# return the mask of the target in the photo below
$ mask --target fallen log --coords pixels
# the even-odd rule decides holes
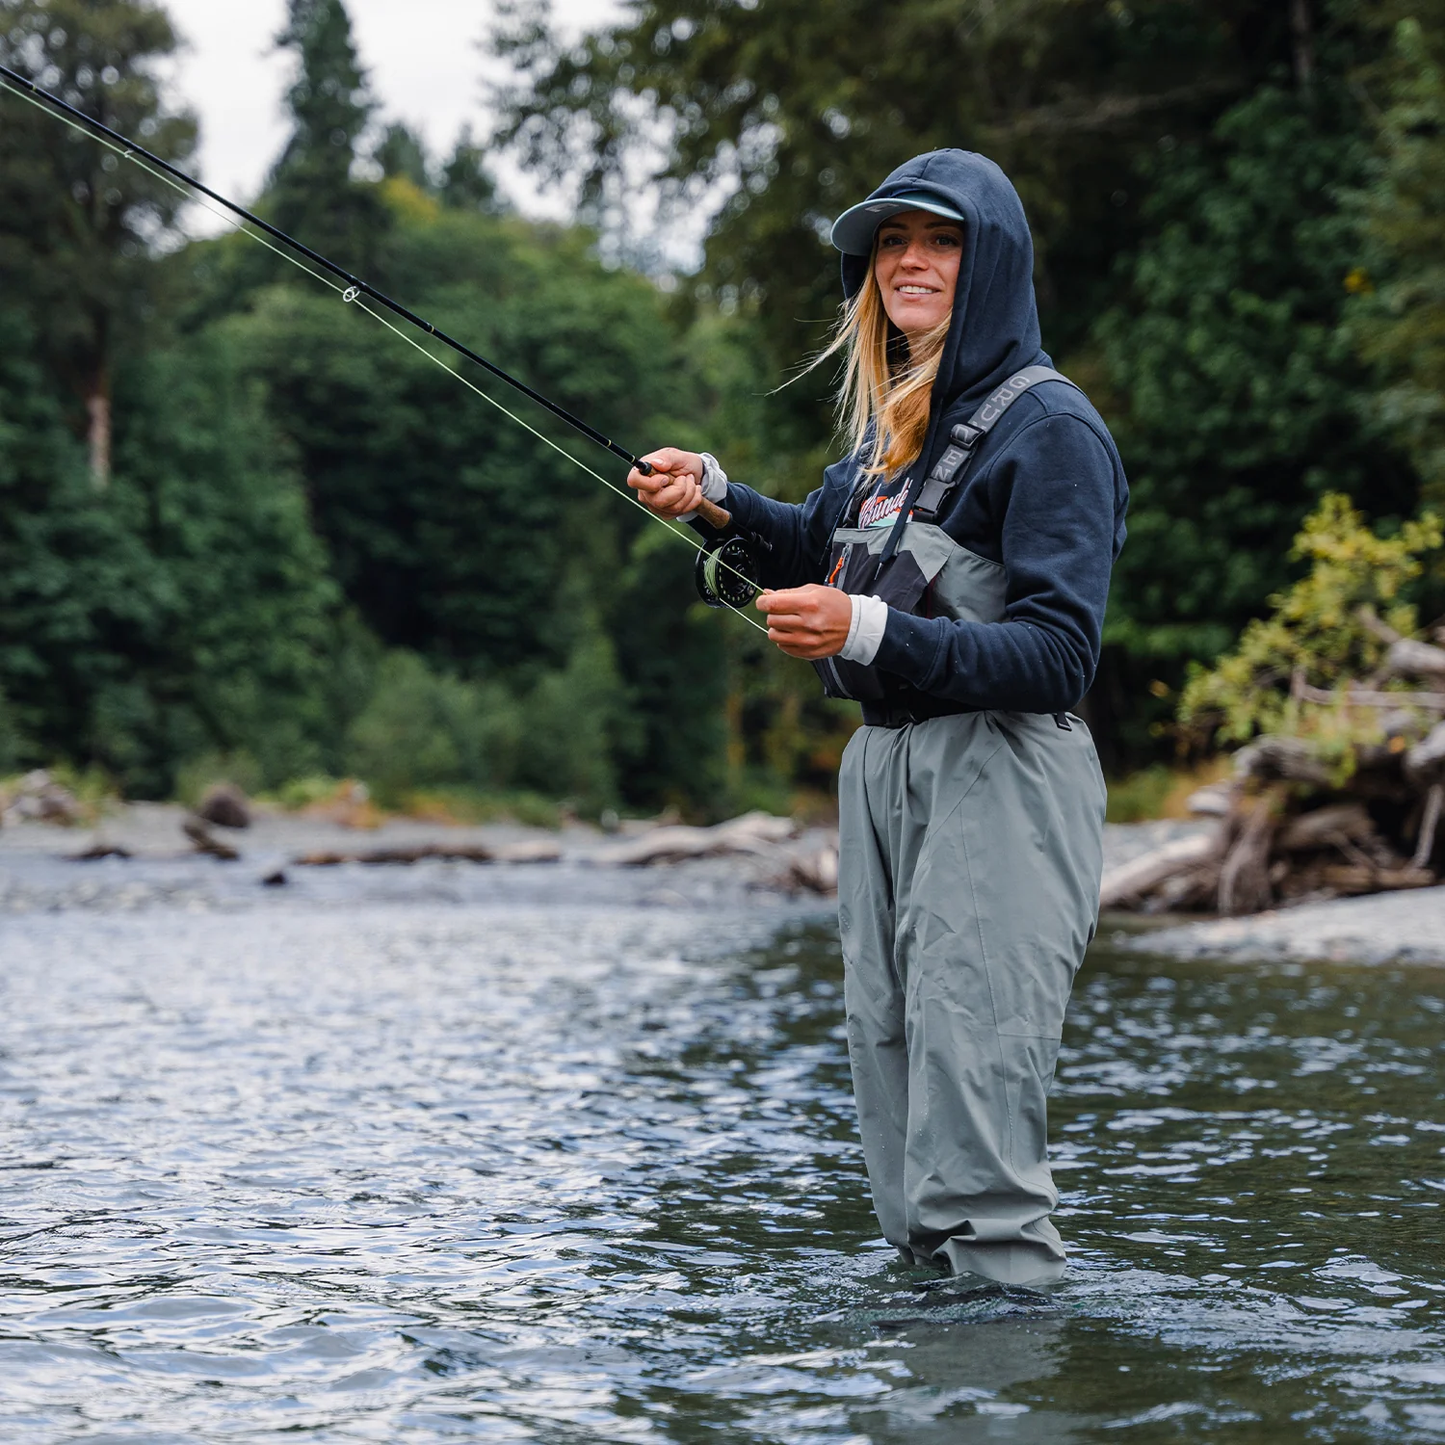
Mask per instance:
[[[548,839],[499,845],[433,843],[354,850],[321,850],[298,856],[292,860],[295,866],[329,867],[347,864],[359,864],[368,866],[409,865],[424,861],[470,862],[479,864],[556,862],[561,856],[561,847]]]
[[[788,857],[786,867],[772,882],[772,886],[780,887],[790,892],[807,891],[826,896],[837,894],[839,870],[838,840],[835,834],[826,838],[813,848],[795,851]]]
[[[1290,819],[1280,830],[1275,842],[1277,849],[1286,852],[1301,852],[1315,850],[1345,841],[1359,842],[1368,839],[1375,832],[1373,820],[1362,804],[1341,804],[1317,809]]]
[[[670,826],[656,829],[645,835],[598,850],[589,861],[604,866],[643,866],[717,856],[766,853],[795,834],[796,828],[791,819],[753,812],[711,827]]]
[[[1433,886],[1437,880],[1433,870],[1408,866],[1384,868],[1361,865],[1328,865],[1319,870],[1319,875],[1325,886],[1344,894],[1364,894],[1387,890],[1420,888]]]
[[[1212,830],[1176,840],[1111,870],[1102,879],[1100,891],[1100,909],[1118,908],[1140,898],[1174,877],[1191,872],[1218,852],[1219,834]]]
[[[1268,907],[1273,900],[1269,863],[1271,848],[1277,828],[1276,799],[1268,795],[1256,801],[1229,846],[1220,869],[1218,889],[1218,911],[1226,916],[1260,911]]]
[[[1319,704],[1338,705],[1342,703],[1377,708],[1417,707],[1445,712],[1445,693],[1389,691],[1352,687],[1342,693],[1301,683],[1293,689],[1293,695],[1302,700]]]
[[[1445,679],[1445,648],[1403,637],[1390,644],[1377,676],[1390,677],[1421,677]]]
[[[217,858],[222,861],[237,861],[241,856],[236,849],[218,839],[212,834],[204,821],[195,817],[189,817],[182,823],[182,830],[191,841],[196,852]]]
[[[1236,776],[1241,779],[1263,782],[1274,781],[1300,782],[1319,787],[1328,787],[1331,780],[1329,770],[1315,757],[1308,744],[1297,738],[1282,736],[1262,736],[1245,745],[1235,756]]]
[[[478,845],[441,845],[426,844],[404,847],[391,847],[360,850],[321,850],[298,856],[291,861],[298,866],[328,867],[346,864],[361,864],[371,866],[394,865],[409,865],[428,860],[459,861],[488,864],[495,861],[494,850]]]

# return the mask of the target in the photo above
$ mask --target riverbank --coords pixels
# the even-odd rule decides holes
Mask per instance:
[[[1131,949],[1183,959],[1266,960],[1320,960],[1372,964],[1410,963],[1445,964],[1445,886],[1377,894],[1269,911],[1244,917],[1179,923],[1139,933],[1137,917],[1129,917],[1133,930],[1103,928],[1112,941]]]
[[[1410,963],[1445,964],[1445,890],[1445,886],[1378,893],[1280,908],[1240,917],[1218,918],[1181,915],[1145,919],[1135,913],[1104,914],[1100,934],[1118,947],[1181,959],[1262,960],[1326,960],[1369,964]],[[1112,846],[1106,848],[1105,872],[1168,845],[1186,840],[1213,825],[1196,821],[1167,821],[1111,826]]]
[[[666,823],[631,823],[615,834],[579,822],[556,831],[509,822],[472,826],[394,818],[373,829],[350,828],[325,818],[262,812],[247,830],[211,830],[240,856],[229,863],[198,853],[183,829],[189,813],[174,804],[128,804],[89,829],[28,821],[0,828],[0,915],[73,910],[131,912],[159,906],[201,912],[285,905],[327,909],[367,903],[421,903],[436,907],[482,903],[567,903],[647,907],[790,908],[805,912],[831,912],[832,898],[799,885],[793,864],[825,855],[835,836],[825,828],[787,830],[780,823],[750,851],[638,865],[621,861],[650,838],[660,844],[669,836]],[[1106,915],[1100,933],[1117,946],[1184,959],[1329,959],[1370,963],[1413,962],[1445,963],[1445,887],[1340,900],[1231,919],[1158,920],[1142,929],[1137,915]],[[1107,826],[1105,834],[1105,871],[1188,835],[1197,823],[1165,821]],[[416,857],[410,866],[344,862],[329,866],[298,864],[298,858],[368,856]],[[112,856],[75,861],[112,848]]]
[[[467,825],[394,817],[373,828],[354,828],[324,817],[257,811],[250,827],[197,829],[191,813],[175,804],[135,803],[118,808],[91,828],[24,821],[0,828],[0,914],[82,910],[130,912],[158,906],[208,912],[278,905],[330,907],[377,903],[471,904],[486,903],[720,907],[764,907],[797,902],[827,909],[828,862],[837,836],[827,828],[793,828],[786,821],[753,816],[716,830],[677,829],[662,821],[630,823],[612,834],[580,822],[555,830],[514,823]],[[197,849],[197,838],[237,855],[228,860]],[[688,848],[717,849],[717,856],[682,857]],[[649,849],[675,861],[637,862]]]

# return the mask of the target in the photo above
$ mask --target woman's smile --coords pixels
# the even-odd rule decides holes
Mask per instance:
[[[963,245],[963,226],[921,209],[900,213],[885,220],[879,228],[874,263],[876,278],[888,318],[910,338],[927,333],[947,320],[951,312]]]

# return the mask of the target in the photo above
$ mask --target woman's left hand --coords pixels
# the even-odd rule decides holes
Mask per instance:
[[[846,643],[852,621],[852,603],[849,595],[836,588],[817,584],[809,584],[802,587],[777,591],[764,591],[756,600],[756,608],[767,615],[769,637],[785,654],[802,659],[814,660],[836,655]]]

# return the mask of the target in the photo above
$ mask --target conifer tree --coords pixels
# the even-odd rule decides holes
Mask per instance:
[[[1356,331],[1366,357],[1379,364],[1386,384],[1381,399],[1387,421],[1408,448],[1423,481],[1427,499],[1438,507],[1445,499],[1445,4],[1440,0],[1419,0],[1396,26],[1394,55],[1385,68],[1384,108],[1379,129],[1380,163],[1365,198],[1367,231],[1379,261],[1379,291],[1366,272],[1352,277],[1361,294],[1356,311]]]
[[[373,153],[372,159],[386,178],[401,178],[410,182],[423,192],[432,189],[431,167],[423,140],[409,127],[399,121],[388,126]]]
[[[457,209],[496,213],[503,209],[494,180],[485,163],[485,152],[475,143],[469,125],[460,132],[452,155],[444,165],[441,198],[445,205]]]
[[[148,305],[151,281],[149,250],[157,234],[172,225],[183,199],[174,189],[15,97],[0,95],[0,304],[26,312],[49,371],[72,400],[72,428],[86,437],[93,483],[103,487],[111,472],[113,366],[118,349]],[[146,0],[0,0],[0,60],[95,118],[138,139],[164,158],[184,163],[193,149],[197,127],[190,115],[168,111],[162,102],[155,63],[173,54],[179,41],[166,14]]]
[[[298,69],[286,96],[293,131],[272,173],[269,192],[279,227],[353,270],[367,270],[386,220],[385,210],[374,189],[353,178],[359,142],[375,109],[352,37],[350,18],[342,0],[289,0],[288,24],[277,38],[277,45],[294,53]]]

